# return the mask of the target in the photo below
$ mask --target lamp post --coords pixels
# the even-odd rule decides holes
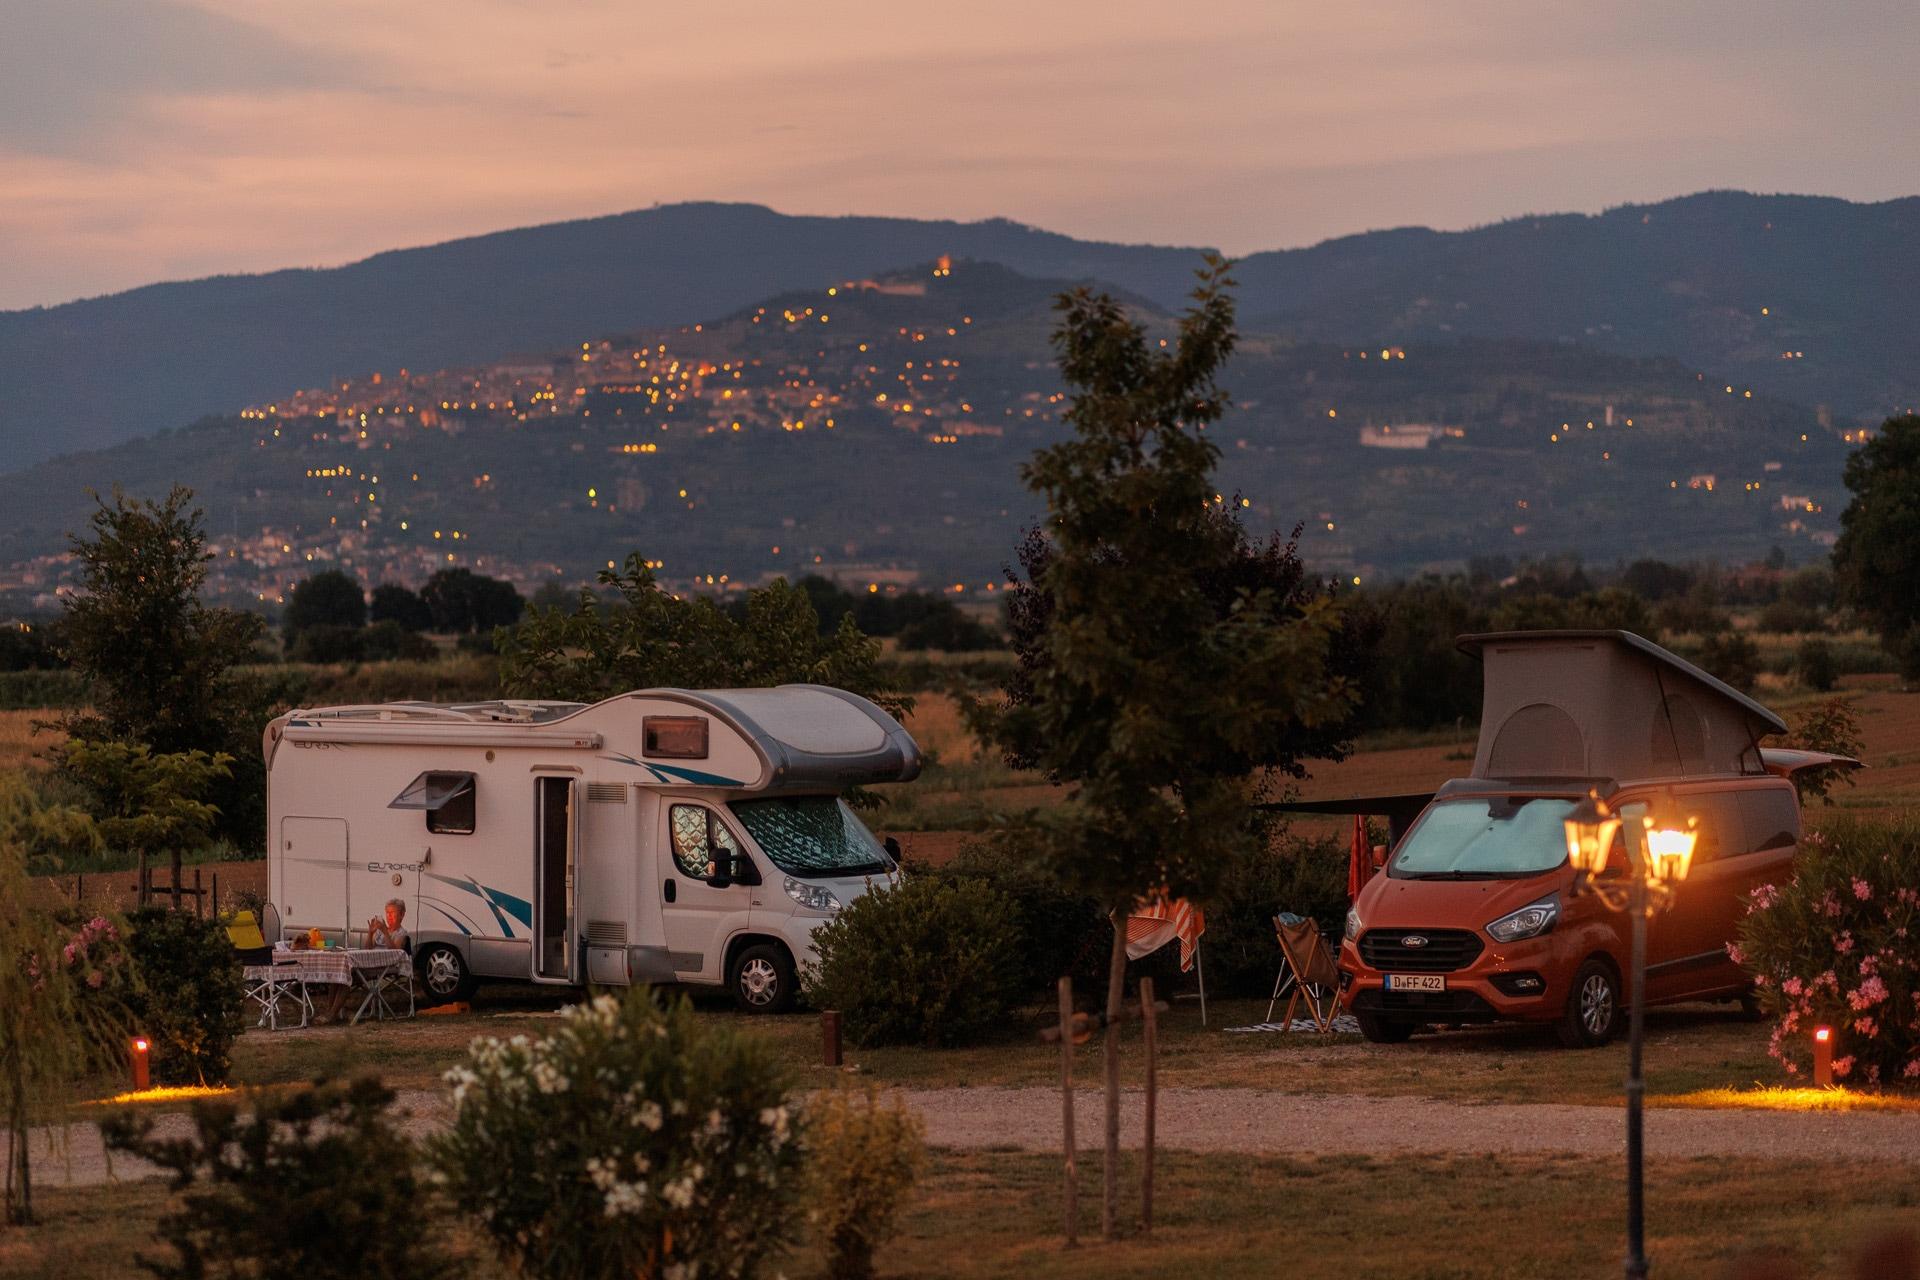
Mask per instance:
[[[1688,873],[1697,835],[1697,819],[1677,812],[1668,793],[1663,804],[1621,806],[1636,811],[1624,816],[1592,790],[1564,821],[1569,860],[1576,874],[1571,894],[1591,893],[1612,911],[1627,911],[1630,921],[1629,1065],[1626,1086],[1627,1120],[1628,1246],[1624,1269],[1627,1280],[1644,1280],[1649,1271],[1644,1246],[1643,1165],[1643,1050],[1647,921],[1670,904],[1676,888]],[[1625,830],[1626,884],[1601,881],[1617,834]]]

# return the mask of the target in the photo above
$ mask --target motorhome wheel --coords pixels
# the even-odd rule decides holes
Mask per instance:
[[[436,943],[423,948],[416,958],[416,968],[425,996],[425,1003],[433,1005],[466,1000],[471,997],[474,983],[465,961],[456,949],[446,944]]]
[[[729,985],[737,1006],[748,1013],[783,1013],[793,1008],[797,993],[797,982],[793,964],[785,949],[776,945],[763,943],[744,948],[735,956],[729,978]]]

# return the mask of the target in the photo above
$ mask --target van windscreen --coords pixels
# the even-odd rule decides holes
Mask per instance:
[[[1433,805],[1402,841],[1387,869],[1390,877],[1402,879],[1504,879],[1536,875],[1561,865],[1566,859],[1565,819],[1575,806],[1575,800],[1555,797],[1490,796],[1444,800]]]
[[[894,866],[883,848],[849,807],[835,796],[800,796],[734,801],[729,806],[767,857],[782,871],[796,877],[821,877],[887,873]]]

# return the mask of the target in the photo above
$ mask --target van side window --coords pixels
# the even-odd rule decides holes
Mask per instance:
[[[713,873],[711,851],[717,849],[738,857],[739,851],[737,844],[723,823],[714,819],[712,811],[700,805],[677,804],[670,807],[669,818],[674,860],[681,873],[690,877],[705,878]]]
[[[1724,792],[1696,792],[1679,797],[1682,808],[1698,817],[1699,824],[1697,841],[1693,857],[1694,865],[1737,856],[1750,850],[1741,816],[1740,793]]]
[[[1790,847],[1798,843],[1801,831],[1799,808],[1794,792],[1788,786],[1739,792],[1749,835],[1748,846],[1753,851]]]

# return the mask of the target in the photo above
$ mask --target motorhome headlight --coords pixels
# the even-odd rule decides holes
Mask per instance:
[[[788,896],[802,907],[819,912],[834,913],[840,909],[841,903],[826,886],[817,885],[788,876],[783,880],[783,886]]]
[[[1361,921],[1356,908],[1350,908],[1346,915],[1343,934],[1344,938],[1349,941],[1356,941],[1362,929]]]
[[[1557,920],[1559,911],[1558,897],[1549,896],[1489,923],[1486,927],[1486,932],[1497,941],[1507,943],[1538,936],[1550,930]]]

